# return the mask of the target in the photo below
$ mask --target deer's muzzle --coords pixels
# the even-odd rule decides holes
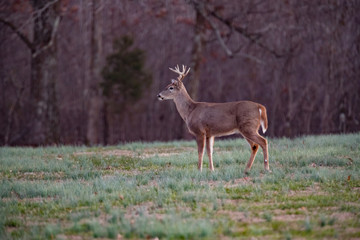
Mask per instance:
[[[163,98],[160,94],[157,95],[159,101],[160,100],[164,100],[164,96]]]

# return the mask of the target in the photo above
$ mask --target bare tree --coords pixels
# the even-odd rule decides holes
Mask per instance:
[[[198,100],[198,93],[199,89],[200,75],[201,63],[203,59],[203,53],[205,46],[205,24],[206,24],[203,12],[205,7],[203,2],[191,1],[192,4],[195,11],[194,37],[193,45],[192,50],[192,58],[190,66],[193,71],[191,80],[189,83],[189,92],[192,97],[195,101]]]
[[[184,134],[183,123],[174,110],[175,106],[156,103],[156,94],[172,76],[163,68],[181,62],[190,65],[193,71],[186,83],[189,88],[190,96],[202,101],[223,102],[246,99],[266,105],[270,125],[267,134],[271,136],[297,136],[303,134],[315,134],[360,131],[360,84],[359,80],[360,68],[360,30],[358,26],[360,5],[358,0],[307,1],[213,0],[178,0],[140,1],[118,0],[113,1],[57,0],[28,1],[8,0],[0,3],[0,144],[42,144],[59,142],[69,144],[75,143],[114,144],[123,141],[148,140],[171,140],[191,137],[188,133]],[[134,40],[133,48],[145,49],[144,69],[151,69],[152,83],[144,94],[121,115],[105,107],[99,86],[102,79],[99,73],[105,59],[113,50],[113,40],[129,34]],[[163,128],[170,123],[173,128]]]
[[[55,143],[59,142],[59,134],[58,109],[56,92],[57,74],[57,60],[56,35],[61,20],[60,7],[60,0],[49,1],[43,0],[35,0],[30,1],[32,8],[33,34],[33,40],[26,35],[13,23],[1,17],[0,22],[9,27],[23,41],[30,51],[31,55],[30,90],[30,104],[31,114],[26,129],[28,143],[38,145]]]
[[[103,7],[103,3],[102,0],[91,0],[91,40],[90,47],[91,51],[89,71],[91,80],[89,92],[90,101],[89,106],[88,115],[87,136],[87,140],[89,144],[98,144],[106,142],[106,135],[103,130],[104,126],[103,123],[104,117],[107,114],[103,112],[106,109],[104,101],[102,97],[101,92],[99,85],[101,81],[101,60],[103,55],[102,52],[102,19],[101,15]]]

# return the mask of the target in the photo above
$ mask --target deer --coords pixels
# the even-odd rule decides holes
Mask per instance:
[[[194,101],[189,95],[183,83],[184,78],[188,75],[190,69],[183,65],[181,72],[178,65],[174,68],[168,68],[172,71],[178,74],[177,80],[172,79],[170,84],[156,96],[160,101],[165,100],[173,100],[176,106],[178,112],[185,123],[190,133],[195,136],[198,150],[198,170],[202,172],[202,167],[205,144],[209,162],[209,169],[214,172],[213,157],[214,137],[226,136],[239,133],[244,137],[251,147],[251,155],[245,170],[245,174],[248,174],[252,166],[260,145],[262,149],[264,158],[264,170],[270,173],[268,153],[268,145],[267,140],[258,133],[260,125],[264,134],[268,127],[268,123],[266,109],[263,105],[250,101],[241,101],[220,103],[200,102]]]

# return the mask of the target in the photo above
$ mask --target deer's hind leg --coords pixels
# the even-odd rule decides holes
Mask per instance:
[[[269,166],[268,149],[268,144],[266,139],[258,134],[257,132],[253,133],[249,133],[243,132],[242,133],[246,139],[251,141],[261,146],[262,150],[263,150],[264,160],[264,168],[266,171],[270,171]]]
[[[259,146],[258,144],[246,138],[246,139],[248,142],[251,148],[251,155],[246,167],[245,172],[246,173],[248,173],[249,172],[251,168],[257,153]]]

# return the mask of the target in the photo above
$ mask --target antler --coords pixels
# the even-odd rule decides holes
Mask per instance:
[[[190,68],[189,68],[186,70],[187,67],[183,65],[182,66],[182,71],[180,71],[180,69],[178,65],[176,65],[175,69],[171,68],[168,68],[172,71],[179,74],[178,79],[178,81],[182,81],[189,72],[190,70]]]

